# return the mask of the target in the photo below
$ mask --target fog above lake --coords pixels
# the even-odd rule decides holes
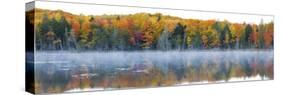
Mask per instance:
[[[180,60],[181,62],[180,63],[184,62],[195,61],[205,61],[209,62],[220,61],[227,61],[235,63],[238,61],[245,61],[253,59],[257,59],[261,61],[270,60],[274,59],[273,58],[273,50],[236,50],[224,51],[206,50],[203,50],[199,51],[128,51],[130,52],[125,51],[121,51],[99,52],[79,52],[57,51],[42,51],[36,52],[35,56],[36,60],[36,63],[71,63],[94,64],[127,64],[150,63],[159,63],[163,64],[168,63],[172,63],[177,64]]]

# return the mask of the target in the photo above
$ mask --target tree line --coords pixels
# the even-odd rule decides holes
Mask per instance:
[[[177,50],[200,49],[273,49],[273,43],[274,25],[273,21],[265,23],[261,20],[260,24],[246,23],[232,23],[227,21],[190,19],[187,19],[173,16],[165,15],[158,13],[153,14],[149,13],[140,13],[125,15],[82,15],[84,14],[76,15],[59,10],[34,9],[30,12],[35,12],[35,21],[27,20],[28,23],[34,24],[35,28],[34,30],[36,35],[36,49],[39,50]]]

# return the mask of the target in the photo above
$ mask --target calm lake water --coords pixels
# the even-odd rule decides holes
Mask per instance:
[[[128,51],[130,52],[122,51],[98,52],[79,52],[57,51],[44,51],[36,52],[35,71],[36,86],[40,92],[63,92],[75,89],[108,89],[130,88],[145,87],[172,86],[173,85],[199,83],[211,83],[232,81],[238,78],[241,80],[251,80],[251,76],[255,78],[258,76],[259,78],[254,80],[262,80],[273,79],[273,61],[274,57],[273,50],[234,50],[226,51],[204,50],[199,51]]]

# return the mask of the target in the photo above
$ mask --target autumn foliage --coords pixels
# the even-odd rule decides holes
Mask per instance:
[[[159,13],[152,14],[148,13],[139,13],[128,15],[87,15],[79,14],[81,15],[76,15],[59,10],[55,10],[35,9],[35,21],[29,21],[36,26],[35,30],[37,34],[36,48],[39,50],[177,50],[200,49],[213,49],[217,48],[222,49],[268,49],[273,48],[273,36],[274,32],[273,30],[274,26],[273,22],[264,23],[261,19],[261,23],[257,24],[253,23],[234,23],[226,21],[209,20],[189,19],[177,17],[163,15]],[[166,34],[163,36],[164,30]],[[159,39],[166,40],[164,42]]]

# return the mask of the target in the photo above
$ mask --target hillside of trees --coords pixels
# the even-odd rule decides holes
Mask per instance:
[[[88,15],[82,15],[84,14],[77,15],[59,10],[35,9],[27,12],[27,25],[34,26],[34,31],[36,34],[36,49],[39,50],[122,50],[126,51],[133,50],[181,50],[204,49],[272,49],[273,45],[274,23],[273,22],[264,23],[262,18],[260,24],[244,23],[232,23],[227,21],[188,19],[166,15],[159,13],[152,14],[148,13],[140,13],[125,15],[94,15],[96,14]],[[28,19],[34,17],[34,20]]]

